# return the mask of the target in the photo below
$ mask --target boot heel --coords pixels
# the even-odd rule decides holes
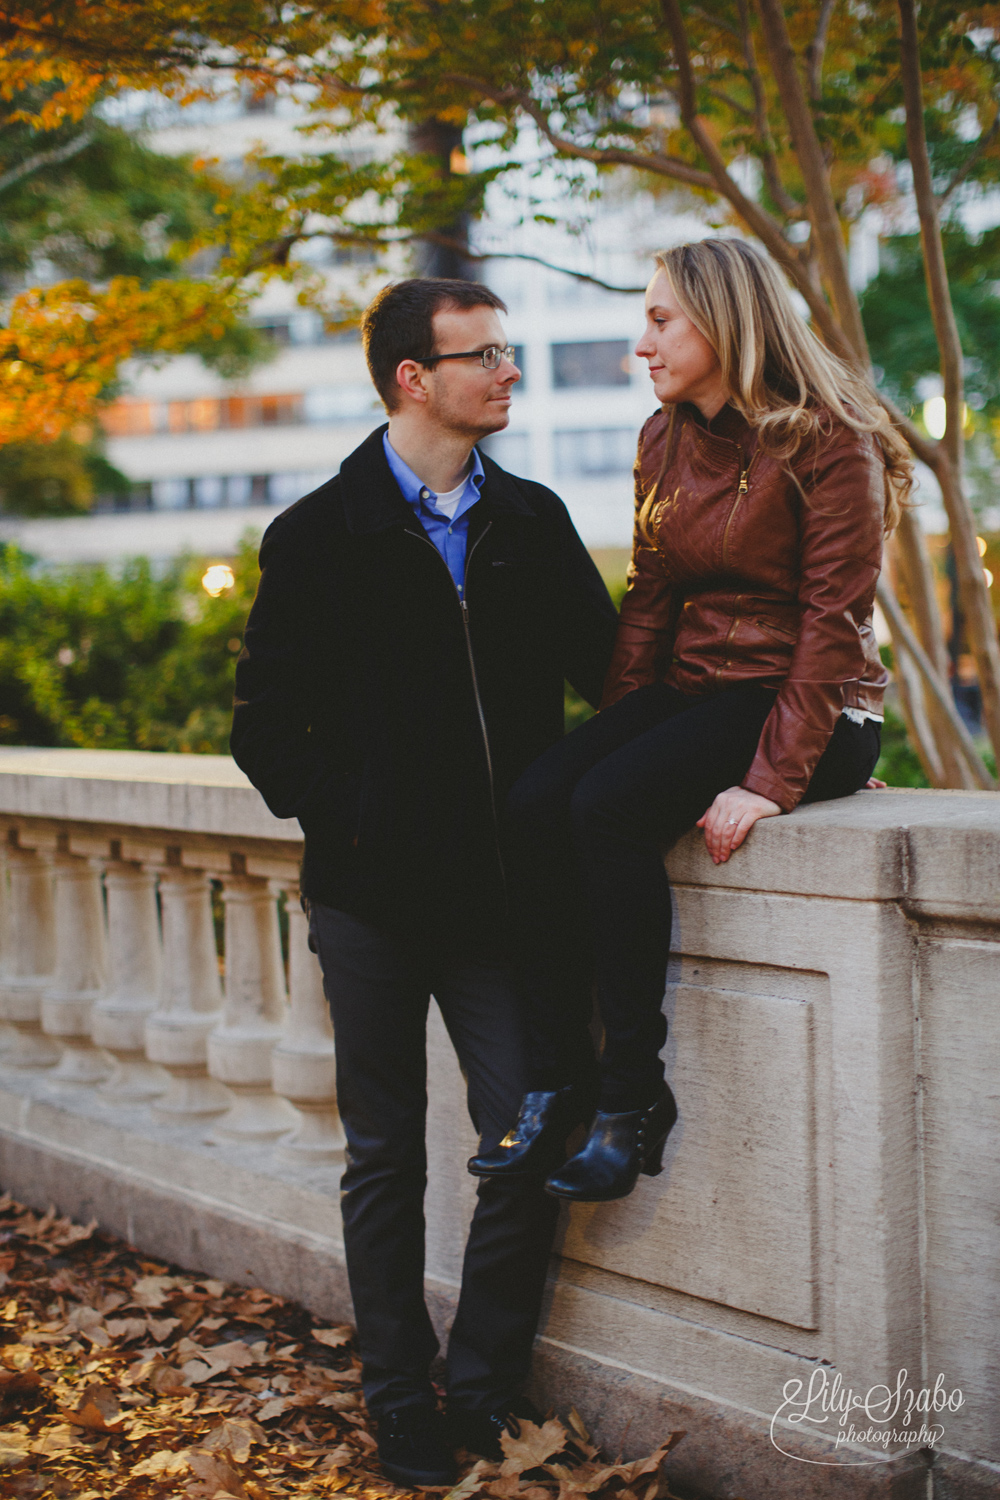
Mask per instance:
[[[658,1142],[654,1143],[644,1157],[640,1171],[645,1175],[652,1177],[660,1175],[663,1169],[662,1160],[663,1151],[666,1143],[667,1136],[665,1134]]]

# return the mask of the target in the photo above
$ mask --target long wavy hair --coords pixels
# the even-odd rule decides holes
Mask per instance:
[[[656,253],[653,260],[666,275],[682,309],[719,357],[727,398],[758,432],[762,448],[786,465],[805,446],[817,441],[829,430],[831,415],[855,431],[872,434],[884,456],[886,474],[884,523],[886,534],[896,527],[913,486],[913,464],[908,447],[893,426],[870,381],[827,348],[799,316],[776,266],[754,245],[738,239],[705,239]],[[664,468],[672,445],[668,436]]]

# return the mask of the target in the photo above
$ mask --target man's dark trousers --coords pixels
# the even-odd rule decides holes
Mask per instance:
[[[345,1248],[363,1367],[364,1392],[372,1415],[433,1399],[427,1369],[439,1347],[424,1302],[424,1192],[426,1181],[426,1025],[430,996],[436,999],[467,1081],[470,1114],[487,1150],[499,1141],[516,1116],[525,1085],[525,1054],[517,1005],[504,970],[499,965],[424,951],[418,942],[397,939],[340,910],[313,903],[310,927],[320,958],[336,1036],[338,1103],[348,1143],[348,1164],[341,1184]],[[511,1403],[527,1374],[559,1205],[533,1180],[506,1183],[483,1179],[465,1253],[461,1296],[446,1352],[449,1406],[491,1412]]]

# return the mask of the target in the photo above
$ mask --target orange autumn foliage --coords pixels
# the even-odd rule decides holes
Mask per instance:
[[[160,280],[144,288],[135,277],[115,277],[104,290],[96,290],[82,280],[70,280],[47,288],[24,291],[11,302],[6,328],[0,328],[0,443],[51,440],[92,417],[103,390],[114,380],[122,360],[138,355],[178,354],[210,337],[220,338],[236,320],[241,309],[240,295],[227,286],[204,282]]]

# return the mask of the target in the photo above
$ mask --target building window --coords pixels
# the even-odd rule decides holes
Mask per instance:
[[[372,385],[344,386],[318,387],[306,392],[303,401],[303,412],[305,421],[313,423],[324,423],[374,421],[382,414],[382,405]]]
[[[561,343],[551,345],[553,386],[557,389],[595,387],[625,386],[629,384],[629,342],[625,339],[587,342]]]
[[[626,474],[632,470],[636,449],[637,436],[633,427],[604,429],[563,430],[554,432],[554,468],[557,476],[582,478]]]
[[[491,435],[479,444],[483,451],[502,468],[517,475],[529,477],[530,453],[530,438],[527,432],[514,432],[504,431]]]

